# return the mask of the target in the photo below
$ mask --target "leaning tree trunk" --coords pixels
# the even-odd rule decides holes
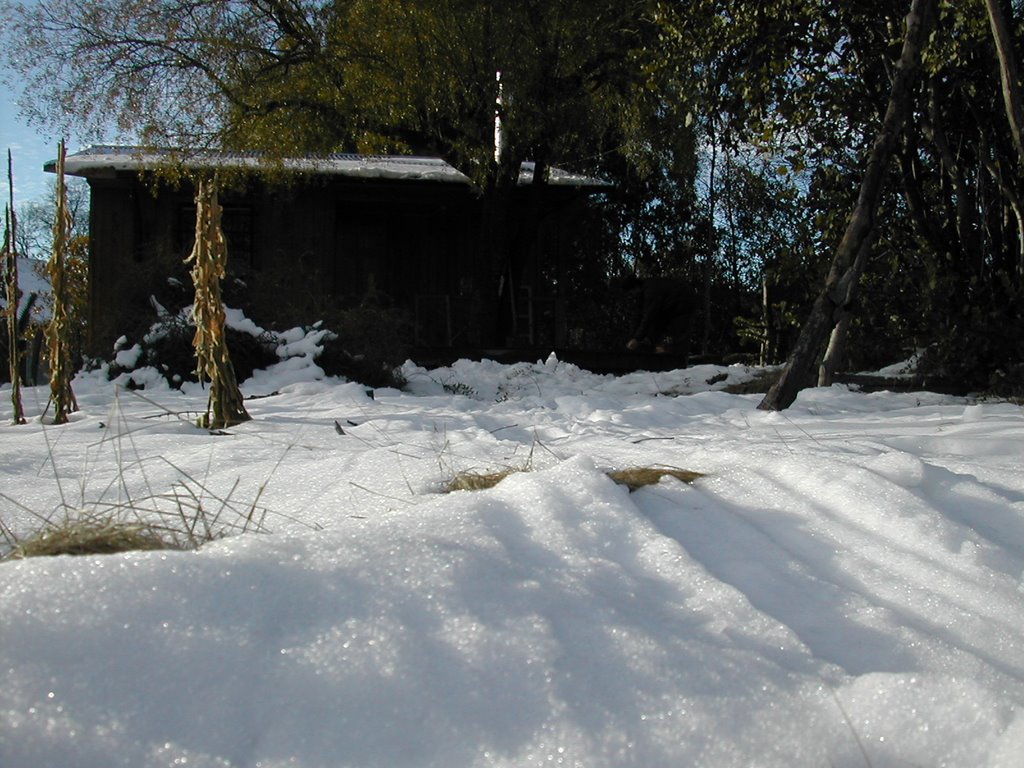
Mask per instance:
[[[998,59],[1001,85],[1005,110],[1015,147],[1022,164],[1024,164],[1024,113],[1017,65],[1012,43],[1011,33],[999,0],[985,0],[987,10]]]
[[[859,256],[872,235],[875,224],[875,215],[891,157],[909,109],[911,87],[919,66],[921,49],[928,36],[928,29],[934,16],[936,0],[913,0],[906,21],[906,28],[901,55],[892,84],[889,100],[880,130],[872,147],[856,204],[843,237],[835,253],[825,285],[815,302],[781,377],[758,406],[761,410],[781,410],[790,406],[802,388],[813,383],[815,369],[820,351],[826,339],[851,306],[866,259]]]
[[[193,343],[197,360],[197,373],[201,380],[210,381],[210,392],[206,414],[200,421],[200,425],[209,429],[220,429],[244,422],[251,418],[245,409],[227,347],[225,335],[226,316],[221,296],[220,284],[226,274],[227,248],[221,224],[222,209],[219,204],[215,181],[206,179],[198,181],[196,195],[196,233],[193,251],[186,261],[194,263],[191,273],[195,289],[193,313],[196,329]]]
[[[71,335],[66,268],[71,228],[71,215],[68,208],[64,174],[65,146],[63,140],[58,145],[56,205],[53,233],[53,246],[48,268],[53,299],[52,314],[46,330],[49,358],[51,399],[54,409],[53,424],[67,424],[69,413],[79,410],[71,386],[73,370],[70,348]]]
[[[846,284],[846,291],[833,315],[834,325],[819,369],[817,385],[823,387],[831,386],[835,374],[844,360],[849,330],[853,319],[852,302],[857,280],[862,273],[868,257],[874,244],[874,229],[862,243],[852,266],[852,271],[857,277]]]
[[[21,355],[18,343],[20,337],[18,317],[20,294],[18,283],[16,244],[16,218],[14,206],[14,189],[11,153],[9,149],[7,155],[9,194],[9,200],[5,210],[5,227],[3,249],[7,325],[9,370],[11,383],[12,423],[17,425],[26,424],[20,390],[20,369]]]
[[[1008,23],[999,0],[985,0],[999,64],[1001,87],[1005,110],[1010,130],[1020,163],[1024,167],[1024,111],[1017,62],[1013,47],[1011,34]],[[1021,253],[1018,268],[1024,273],[1024,227],[1021,223],[1020,206],[1012,202],[1018,223]]]

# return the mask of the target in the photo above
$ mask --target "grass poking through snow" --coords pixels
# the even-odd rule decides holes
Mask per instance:
[[[39,530],[24,538],[16,538],[5,528],[3,536],[10,550],[0,560],[7,560],[64,555],[87,555],[112,554],[133,551],[146,551],[182,548],[159,526],[143,523],[131,523],[115,520],[103,515],[82,514],[74,517],[69,516],[58,522],[48,522]]]
[[[638,467],[620,470],[613,470],[606,472],[607,476],[618,484],[627,486],[630,491],[659,483],[664,477],[671,477],[688,484],[702,477],[702,473],[675,468],[653,467]],[[511,467],[492,472],[463,471],[455,475],[444,487],[445,492],[486,490],[494,487],[508,476],[529,469]]]
[[[657,485],[664,477],[672,477],[682,482],[689,484],[702,477],[702,473],[674,468],[648,467],[639,467],[620,470],[614,470],[606,473],[615,483],[627,486],[632,492],[644,486]]]
[[[269,514],[290,520],[289,516],[273,512],[261,504],[261,497],[271,478],[267,477],[250,500],[238,499],[239,479],[224,493],[213,488],[209,478],[192,475],[160,456],[142,458],[134,443],[133,434],[139,427],[137,423],[129,423],[116,399],[100,447],[112,449],[118,459],[115,475],[95,494],[87,494],[86,487],[91,468],[87,465],[83,472],[78,503],[73,502],[65,492],[56,469],[57,462],[46,429],[42,433],[48,448],[48,463],[53,469],[61,500],[56,508],[44,514],[0,493],[0,502],[17,509],[20,517],[36,520],[36,524],[28,530],[9,524],[0,513],[0,562],[31,557],[66,555],[96,555],[149,550],[194,550],[209,542],[229,536],[253,532],[266,532],[265,521]],[[175,475],[167,491],[154,491],[148,476],[150,469],[159,464],[171,467]],[[272,476],[291,447],[287,447],[271,472]]]

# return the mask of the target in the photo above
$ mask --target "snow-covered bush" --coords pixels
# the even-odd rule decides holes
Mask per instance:
[[[249,384],[250,393],[267,394],[275,388],[271,383],[294,378],[308,378],[307,369],[315,366],[314,378],[341,377],[373,387],[388,386],[399,387],[405,382],[398,367],[404,360],[404,348],[397,340],[400,332],[398,324],[391,320],[387,310],[361,306],[355,309],[336,313],[334,318],[341,331],[336,331],[319,322],[282,331],[266,330],[237,309],[227,308],[227,341],[237,380]],[[165,382],[171,387],[180,388],[184,382],[197,382],[195,357],[192,342],[195,330],[190,306],[172,314],[154,299],[152,303],[159,318],[137,342],[123,336],[117,342],[107,369],[110,379],[121,377],[125,385],[132,388],[144,388]]]
[[[176,388],[186,381],[196,381],[196,362],[192,342],[195,330],[189,306],[172,315],[154,302],[160,318],[138,342],[131,344],[125,336],[118,340],[109,372],[111,378],[127,374],[126,381],[129,386],[143,386],[152,381],[154,373],[165,379],[169,385]],[[276,335],[266,331],[237,313],[234,323],[229,319],[226,335],[236,375],[239,381],[250,378],[255,370],[266,368],[280,361],[277,354],[278,340]]]

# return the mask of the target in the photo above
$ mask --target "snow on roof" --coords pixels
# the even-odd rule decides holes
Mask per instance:
[[[259,169],[265,157],[256,152],[233,152],[165,150],[128,146],[99,145],[68,155],[65,162],[65,171],[70,175],[86,177],[119,171],[150,171],[171,161],[194,167]],[[355,178],[430,181],[470,184],[467,176],[440,158],[415,156],[381,155],[363,155],[347,153],[335,153],[331,155],[283,158],[283,170]],[[560,186],[600,186],[604,184],[594,179],[555,168],[550,168],[547,183]],[[519,184],[531,183],[536,165],[528,161],[521,166]],[[44,165],[44,170],[54,173],[56,161]]]
[[[171,162],[193,167],[258,169],[264,161],[260,153],[166,150],[127,146],[101,146],[90,147],[66,157],[65,170],[70,175],[87,177],[109,171],[149,171]],[[382,178],[428,180],[468,183],[468,178],[439,158],[340,154],[318,157],[284,158],[282,163],[284,170],[365,178]],[[55,171],[55,163],[47,163],[44,170]]]

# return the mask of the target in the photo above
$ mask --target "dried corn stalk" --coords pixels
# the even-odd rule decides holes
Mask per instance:
[[[47,270],[51,285],[53,300],[52,316],[46,331],[47,345],[49,354],[51,402],[54,408],[53,424],[67,424],[69,413],[79,410],[71,386],[73,374],[70,346],[71,330],[68,303],[68,290],[65,267],[68,255],[72,222],[67,202],[64,172],[66,150],[63,140],[58,145],[56,207],[53,229],[53,247]]]
[[[20,372],[21,352],[19,348],[19,326],[17,312],[21,293],[18,286],[16,250],[16,218],[14,210],[12,161],[10,149],[8,152],[8,167],[9,203],[5,208],[5,225],[3,247],[4,275],[6,303],[6,314],[8,345],[8,359],[11,384],[12,424],[26,424],[20,392]]]
[[[244,407],[225,339],[225,313],[222,301],[220,283],[226,274],[227,248],[221,224],[222,209],[219,204],[215,180],[203,179],[198,182],[196,194],[196,232],[194,249],[185,262],[194,264],[191,273],[195,291],[193,313],[196,329],[193,343],[197,360],[197,373],[201,381],[210,381],[210,393],[207,411],[199,424],[210,429],[222,429],[251,419]]]

